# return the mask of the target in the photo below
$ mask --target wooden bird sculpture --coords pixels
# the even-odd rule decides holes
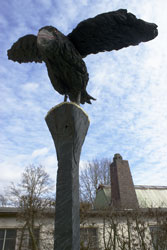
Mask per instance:
[[[157,25],[153,23],[149,23],[137,18],[132,13],[128,13],[126,9],[120,9],[120,10],[104,13],[80,22],[72,32],[66,36],[57,29],[51,26],[42,27],[39,31],[37,35],[27,35],[21,38],[16,42],[13,45],[8,51],[8,59],[21,63],[36,62],[40,63],[45,62],[48,71],[48,75],[53,86],[56,91],[65,96],[65,102],[68,95],[70,101],[78,103],[78,104],[91,103],[91,99],[96,100],[86,92],[86,87],[89,79],[87,69],[85,63],[82,58],[83,58],[92,53],[95,54],[100,52],[116,50],[133,45],[137,45],[141,42],[146,42],[155,38],[158,34]]]

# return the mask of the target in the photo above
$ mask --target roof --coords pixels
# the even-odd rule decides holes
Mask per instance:
[[[141,208],[167,208],[167,186],[154,186],[138,185],[134,185],[140,209]],[[111,203],[111,186],[101,185],[100,185],[97,191],[96,195],[95,204],[94,203],[95,209],[105,208],[108,207]]]
[[[13,207],[0,207],[0,216],[16,216],[18,209]]]
[[[0,207],[0,216],[5,216],[3,217],[8,216],[16,216],[19,210],[19,208],[15,207],[9,207],[5,206],[7,207]],[[45,208],[45,213],[51,216],[55,213],[55,209],[53,208],[47,208],[46,210]]]

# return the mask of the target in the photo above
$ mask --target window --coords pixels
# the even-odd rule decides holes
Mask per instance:
[[[167,250],[167,225],[163,224],[165,225],[160,225],[150,226],[150,231],[152,239],[152,241],[154,249],[163,250]]]
[[[83,227],[85,228],[80,228],[80,244],[83,250],[84,248],[86,249],[97,250],[98,248],[98,239],[97,228],[93,227]]]
[[[15,250],[16,240],[16,229],[0,229],[0,250]]]

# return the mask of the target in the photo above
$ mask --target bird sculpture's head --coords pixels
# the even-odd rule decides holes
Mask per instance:
[[[46,26],[42,28],[41,28],[38,33],[37,38],[37,44],[39,48],[44,50],[50,48],[54,45],[54,49],[55,48],[57,40],[58,40],[58,37],[60,32],[55,28],[51,26]]]

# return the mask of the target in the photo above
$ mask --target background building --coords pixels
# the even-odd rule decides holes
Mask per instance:
[[[129,166],[128,161],[123,160],[119,154],[116,154],[110,167],[111,177],[111,186],[100,185],[97,191],[94,205],[94,209],[90,209],[89,204],[81,204],[80,222],[81,242],[81,250],[95,250],[99,249],[103,250],[118,249],[140,249],[145,250],[158,249],[163,250],[167,249],[167,186],[150,186],[134,185]],[[20,250],[33,249],[29,236],[29,232],[24,231],[24,223],[18,219],[19,209],[12,207],[0,207],[0,250]],[[54,208],[47,210],[42,222],[35,221],[35,234],[38,244],[36,250],[44,250],[46,249],[51,250],[53,246],[54,214]]]

